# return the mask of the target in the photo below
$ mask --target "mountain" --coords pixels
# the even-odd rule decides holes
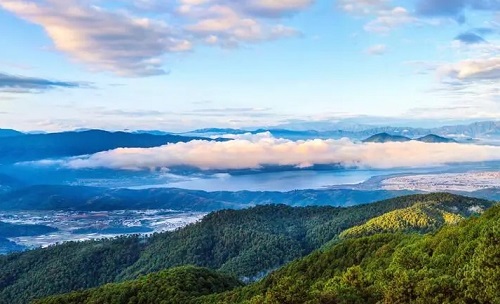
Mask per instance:
[[[168,143],[186,142],[197,139],[202,140],[208,140],[204,138],[192,137],[186,137],[175,135],[164,135],[138,134],[122,132],[109,132],[101,130],[88,130],[90,131],[40,134],[28,134],[23,136],[7,137],[0,137],[0,163],[8,163],[37,160],[50,158],[65,157],[90,154],[113,149],[129,147],[146,148],[164,145]]]
[[[499,255],[500,206],[496,206],[477,217],[462,222],[457,225],[447,225],[436,233],[427,235],[379,234],[368,237],[346,239],[320,251],[315,252],[304,258],[295,261],[278,270],[259,282],[221,294],[202,297],[195,303],[233,304],[238,303],[288,303],[292,304],[309,303],[498,303],[500,286]]]
[[[156,188],[140,190],[120,189],[112,189],[95,187],[52,185],[36,185],[14,189],[0,194],[0,210],[63,210],[86,211],[154,209],[171,209],[183,211],[214,211],[228,208],[239,209],[256,205],[271,204],[284,204],[292,206],[312,206],[316,205],[347,206],[357,205],[414,193],[410,191],[389,191],[385,190],[365,191],[345,189],[317,190],[298,190],[286,192],[258,191],[244,191],[230,192],[226,191],[210,192],[170,188]]]
[[[189,266],[183,266],[162,271],[145,276],[133,281],[128,281],[120,283],[107,285],[94,289],[77,292],[68,295],[51,297],[38,301],[34,303],[59,303],[68,301],[79,304],[104,303],[155,303],[170,304],[189,303],[200,296],[228,291],[238,287],[242,286],[242,283],[232,277],[204,268]],[[125,298],[128,302],[123,302]]]
[[[0,237],[0,255],[8,254],[13,252],[17,252],[25,250],[26,248],[25,246],[19,245],[12,241],[6,238]]]
[[[2,222],[0,222],[0,237],[8,238],[9,237],[33,236],[47,234],[53,232],[58,231],[58,229],[44,225],[32,224],[17,224]]]
[[[24,133],[15,130],[9,129],[0,129],[0,137],[11,137],[25,135]]]
[[[366,138],[363,142],[385,143],[388,142],[405,142],[413,140],[409,137],[397,135],[393,135],[383,132],[385,133],[379,133]],[[455,140],[443,137],[433,134],[428,134],[424,136],[414,139],[414,140],[427,143],[447,143],[456,142]]]
[[[15,178],[12,177],[8,175],[0,173],[0,196],[1,196],[3,192],[7,192],[19,187],[23,186],[23,183]]]
[[[305,303],[497,303],[500,286],[498,267],[498,257],[500,253],[498,234],[500,227],[500,205],[487,210],[483,215],[439,228],[436,233],[423,235],[395,233],[376,234],[368,237],[355,237],[341,240],[296,260],[273,272],[260,281],[244,286],[229,277],[223,277],[206,269],[187,267],[165,270],[120,283],[108,284],[100,287],[42,299],[35,302],[40,304],[73,303],[190,303],[205,304],[270,303],[296,304]],[[211,282],[208,287],[203,284],[207,281]]]
[[[232,129],[214,128],[200,129],[185,133],[179,135],[202,136],[221,136],[225,134],[236,134],[269,132],[275,137],[293,140],[317,139],[338,139],[344,137],[359,140],[381,133],[385,133],[395,136],[402,136],[410,138],[414,138],[423,137],[430,134],[443,137],[454,138],[458,140],[465,140],[481,138],[490,139],[494,139],[500,137],[500,121],[486,121],[463,125],[454,125],[432,128],[389,126],[378,126],[367,124],[324,122],[317,123],[304,121],[276,126],[256,129]]]
[[[428,135],[418,138],[415,140],[427,143],[451,143],[456,142],[455,140],[448,138],[447,138],[433,134],[428,134]]]
[[[365,142],[379,143],[394,142],[403,142],[410,141],[411,139],[407,137],[398,135],[391,135],[387,133],[380,133],[369,137],[362,141]]]
[[[149,134],[162,136],[163,135],[176,135],[171,132],[169,132],[158,130],[135,130],[133,131],[126,131],[128,132],[140,134]]]
[[[330,207],[290,207],[282,205],[269,205],[240,210],[225,210],[212,213],[196,223],[176,231],[157,234],[147,237],[133,236],[82,242],[70,242],[58,245],[0,257],[0,303],[24,303],[36,298],[87,288],[91,288],[108,283],[134,279],[143,275],[182,265],[194,265],[222,271],[248,281],[263,277],[269,272],[293,260],[304,256],[337,239],[342,231],[365,223],[373,218],[394,210],[407,208],[420,203],[428,203],[434,206],[443,204],[452,210],[456,207],[460,210],[472,207],[486,209],[492,206],[493,202],[448,194],[433,194],[406,196],[370,204],[346,208]],[[346,249],[344,255],[351,251]]]
[[[476,122],[471,124],[465,125],[445,126],[438,128],[433,129],[434,133],[441,135],[453,137],[469,137],[473,138],[484,137],[500,136],[500,121],[484,121],[482,122]]]
[[[427,202],[423,203],[418,203],[410,207],[392,211],[371,219],[364,224],[353,227],[346,230],[340,234],[340,238],[365,236],[380,233],[411,232],[419,232],[423,233],[434,230],[446,224],[455,224],[467,217],[477,213],[483,211],[482,207],[468,206],[437,202]]]
[[[195,135],[204,136],[218,135],[233,134],[243,134],[251,132],[254,133],[253,131],[243,130],[244,129],[223,128],[205,128],[203,129],[198,129],[187,132],[181,133],[177,133],[180,135],[186,135],[191,136]]]

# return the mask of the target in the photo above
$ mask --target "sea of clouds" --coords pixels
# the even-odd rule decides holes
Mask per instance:
[[[273,137],[270,133],[229,135],[230,140],[225,142],[196,140],[185,143],[177,143],[151,148],[121,148],[89,155],[57,160],[38,161],[37,165],[56,165],[72,169],[99,168],[135,170],[147,169],[152,170],[187,166],[205,170],[257,169],[267,166],[293,166],[299,168],[306,168],[316,165],[342,165],[348,167],[383,169],[398,168],[412,168],[436,166],[452,163],[494,161],[500,160],[500,146],[494,146],[453,143],[425,143],[417,141],[380,143],[359,143],[346,138],[335,140],[331,139],[325,140],[317,139],[295,141]]]

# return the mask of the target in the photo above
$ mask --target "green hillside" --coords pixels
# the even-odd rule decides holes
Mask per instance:
[[[317,251],[274,272],[259,282],[220,293],[209,294],[211,289],[205,286],[206,277],[197,280],[189,274],[173,275],[178,269],[169,270],[124,283],[110,284],[99,288],[39,300],[39,304],[74,303],[190,303],[195,304],[243,303],[254,304],[347,303],[500,303],[500,205],[490,209],[484,215],[467,220],[455,225],[447,225],[434,234],[423,235],[394,233],[390,234],[378,234],[367,237],[345,239],[325,250]],[[195,269],[204,274],[211,274],[210,286],[218,286],[220,290],[226,290],[239,284],[230,278],[218,276],[207,270]]]
[[[421,235],[413,234],[379,234],[367,237],[346,239],[326,250],[315,252],[304,258],[293,262],[273,273],[260,282],[223,294],[213,295],[199,299],[197,303],[278,303],[282,304],[315,303],[483,303],[500,303],[500,233],[500,206],[496,206],[486,212],[482,216],[463,221],[457,225],[446,226],[434,234]]]
[[[281,205],[260,206],[243,210],[227,210],[211,213],[199,222],[173,232],[157,234],[145,238],[136,236],[84,242],[73,242],[0,257],[0,303],[25,303],[31,299],[82,289],[95,287],[108,283],[133,279],[143,275],[182,265],[194,265],[219,270],[237,277],[245,281],[250,281],[263,277],[269,272],[291,261],[304,256],[334,240],[345,230],[365,223],[371,219],[391,211],[410,207],[416,204],[428,204],[454,207],[459,206],[464,209],[474,207],[488,209],[494,202],[443,193],[406,196],[370,204],[346,208],[332,207],[305,207],[297,208]]]
[[[166,270],[156,273],[144,276],[137,280],[105,285],[101,287],[84,291],[71,293],[70,295],[50,297],[34,303],[41,303],[52,304],[59,303],[76,303],[80,304],[103,303],[134,303],[169,304],[188,303],[197,297],[210,294],[223,292],[233,289],[242,285],[239,281],[231,277],[210,270],[205,268],[200,268],[189,266],[183,266]]]
[[[446,224],[455,224],[469,216],[483,211],[483,207],[473,205],[455,204],[452,202],[443,203],[430,201],[416,204],[411,207],[395,210],[369,220],[364,224],[350,228],[340,234],[340,237],[355,237],[366,236],[378,233],[405,232],[428,232],[438,228]]]

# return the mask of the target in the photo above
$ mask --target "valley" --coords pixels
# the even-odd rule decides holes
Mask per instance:
[[[41,225],[56,228],[48,233],[37,233],[33,235],[25,235],[6,238],[24,249],[33,249],[70,241],[82,241],[94,239],[113,238],[122,235],[146,235],[178,229],[201,219],[207,213],[195,212],[182,212],[170,210],[125,210],[103,211],[49,211],[0,211],[0,222],[18,225]]]

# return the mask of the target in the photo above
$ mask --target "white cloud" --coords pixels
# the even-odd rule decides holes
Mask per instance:
[[[162,67],[162,56],[167,53],[190,50],[191,43],[175,34],[173,30],[165,23],[146,18],[139,18],[124,13],[112,12],[104,9],[81,1],[71,0],[32,1],[2,0],[0,6],[6,10],[14,13],[24,19],[42,26],[54,43],[55,48],[88,65],[93,69],[111,71],[117,74],[126,76],[149,75],[161,74],[165,72]]]
[[[346,166],[355,166],[371,168],[415,167],[432,166],[455,162],[475,162],[495,160],[500,160],[500,147],[459,144],[455,143],[441,144],[430,144],[414,141],[399,143],[354,143],[348,139],[334,140],[321,140],[293,141],[274,138],[267,134],[251,135],[247,134],[239,137],[234,135],[235,140],[225,142],[205,141],[193,141],[186,143],[169,144],[164,146],[146,149],[138,148],[117,149],[88,156],[73,158],[55,162],[60,165],[74,169],[89,168],[135,169],[170,168],[182,165],[192,166],[203,170],[214,169],[222,170],[259,168],[266,165],[281,165],[294,166],[302,168],[309,167],[315,164],[340,164]]]
[[[300,32],[277,22],[274,18],[305,9],[312,4],[312,0],[251,0],[241,1],[219,0],[181,0],[167,5],[164,1],[151,0],[119,1],[115,6],[111,1],[89,0],[0,0],[0,7],[30,22],[41,26],[52,41],[55,49],[69,55],[72,59],[85,64],[95,71],[109,71],[121,76],[143,76],[164,74],[165,56],[173,53],[190,51],[199,43],[227,47],[237,46],[244,43],[255,43],[295,36]],[[170,20],[168,24],[163,20]]]
[[[365,52],[366,54],[373,55],[382,55],[386,53],[387,51],[387,46],[383,44],[378,44],[380,45],[375,45],[368,48]]]
[[[251,43],[256,42],[296,36],[300,33],[292,28],[279,24],[270,24],[254,17],[246,15],[232,7],[227,5],[215,5],[211,6],[195,8],[190,7],[187,11],[184,6],[184,11],[187,16],[194,15],[195,22],[186,26],[186,29],[210,45],[218,45],[224,47],[234,47],[244,43]]]
[[[356,15],[367,15],[376,13],[381,10],[388,9],[389,0],[337,0],[337,4],[340,9],[348,13]]]
[[[500,57],[494,57],[492,58],[488,58],[474,59],[464,60],[457,63],[444,65],[438,69],[438,74],[442,77],[461,80],[465,81],[484,80],[496,80],[500,79]]]
[[[396,28],[404,25],[413,23],[417,21],[405,8],[401,7],[397,7],[390,9],[377,12],[378,17],[365,25],[364,29],[369,32],[383,33],[387,33]]]

